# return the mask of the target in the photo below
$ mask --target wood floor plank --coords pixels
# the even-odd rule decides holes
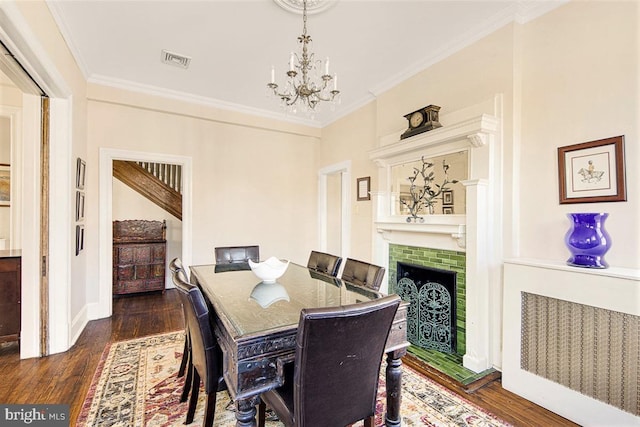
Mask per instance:
[[[108,343],[183,329],[182,311],[176,290],[169,290],[163,293],[130,295],[114,298],[112,318],[90,321],[74,346],[67,352],[46,357],[23,360],[19,360],[19,347],[14,343],[0,344],[0,402],[21,404],[54,403],[69,404],[71,409],[71,426],[75,424],[102,354]],[[457,389],[450,384],[444,384],[450,389],[483,408],[517,427],[540,426],[577,426],[571,422],[502,388],[499,381],[494,381],[470,394],[461,389]]]

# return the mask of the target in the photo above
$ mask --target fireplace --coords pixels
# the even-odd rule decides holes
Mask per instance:
[[[412,344],[425,349],[433,349],[445,353],[456,353],[456,272],[406,263],[397,262],[397,282],[395,286],[396,293],[405,301],[410,302],[408,313],[407,338]]]
[[[502,129],[499,121],[502,111],[502,97],[498,95],[476,105],[442,116],[443,127],[400,141],[394,132],[380,137],[378,146],[368,154],[378,167],[378,191],[371,191],[374,210],[373,221],[375,230],[373,256],[374,263],[388,268],[388,288],[380,291],[395,292],[397,261],[450,270],[457,272],[455,296],[456,354],[448,354],[429,349],[423,352],[439,354],[433,357],[448,356],[460,356],[464,368],[479,373],[501,364],[501,340],[499,330],[502,321],[500,308],[502,304],[501,275],[502,242],[509,236],[503,236],[502,187]],[[460,181],[464,188],[464,212],[457,211],[453,214],[438,213],[424,216],[420,223],[410,222],[395,208],[401,195],[395,190],[392,169],[424,158],[429,159],[460,152],[468,151],[468,175]],[[415,252],[425,253],[426,257],[416,258]]]

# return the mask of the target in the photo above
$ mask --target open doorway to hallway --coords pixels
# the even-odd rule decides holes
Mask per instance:
[[[173,235],[176,239],[167,255],[167,264],[173,255],[180,254],[185,265],[191,265],[192,231],[191,193],[192,159],[189,157],[156,153],[137,152],[102,148],[100,152],[99,178],[100,194],[99,206],[100,212],[99,224],[100,230],[99,256],[100,268],[99,300],[98,305],[98,317],[110,317],[112,310],[112,277],[113,259],[112,254],[113,232],[113,220],[123,212],[127,212],[127,217],[134,212],[128,208],[121,207],[122,203],[131,203],[125,195],[124,200],[120,200],[123,191],[118,180],[113,178],[113,160],[123,160],[139,162],[153,162],[180,165],[182,170],[182,222],[176,219],[171,221],[171,227],[178,230],[168,230],[167,235]],[[167,213],[158,213],[166,218],[172,216]],[[134,215],[142,215],[138,209]],[[142,203],[139,199],[134,203]]]
[[[173,287],[172,279],[167,272],[167,266],[170,260],[182,256],[182,169],[180,165],[149,162],[113,161],[114,173],[112,201],[112,212],[114,228],[114,295],[121,295],[169,288]]]

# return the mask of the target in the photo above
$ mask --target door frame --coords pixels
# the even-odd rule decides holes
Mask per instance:
[[[327,183],[329,175],[341,174],[341,252],[340,256],[344,259],[350,254],[351,230],[351,160],[342,162],[338,163],[321,168],[318,172],[318,244],[321,251],[327,251],[328,221],[328,188]]]
[[[113,227],[112,201],[113,193],[113,160],[154,162],[180,165],[182,169],[182,243],[181,258],[185,266],[191,265],[192,259],[192,158],[185,156],[156,153],[132,151],[117,149],[101,148],[99,156],[99,186],[100,192],[99,209],[99,294],[97,303],[91,305],[89,318],[102,318],[112,316],[112,277],[113,259],[112,255]]]
[[[41,228],[40,216],[41,212],[40,187],[43,177],[33,171],[40,171],[41,126],[41,96],[24,93],[22,109],[22,150],[18,155],[22,156],[20,231],[22,254],[22,277],[20,358],[39,357],[42,351],[41,338],[44,329],[52,332],[42,339],[51,354],[69,349],[71,335],[69,314],[70,304],[71,237],[68,227],[54,227],[43,237],[56,242],[56,250],[48,252],[46,261],[40,258]],[[50,99],[50,168],[48,177],[51,190],[56,192],[56,205],[47,212],[49,223],[62,224],[68,222],[72,208],[71,186],[72,180],[68,173],[71,155],[72,141],[71,137],[72,91],[34,33],[15,2],[0,2],[0,39],[28,74]],[[49,327],[41,329],[40,308],[41,303],[40,286],[43,261],[49,266],[48,277],[48,288],[50,296],[47,309],[47,318],[41,322]]]

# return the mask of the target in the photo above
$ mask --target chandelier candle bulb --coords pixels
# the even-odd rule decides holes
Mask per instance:
[[[275,83],[275,68],[276,67],[272,66],[271,73],[271,83]]]
[[[325,75],[329,75],[329,59],[327,56],[325,64]]]
[[[290,71],[294,71],[294,63],[295,59],[294,54],[292,51],[290,58],[290,62],[289,63],[290,67]]]
[[[337,74],[334,74],[333,78],[334,82],[334,91],[337,90]]]

